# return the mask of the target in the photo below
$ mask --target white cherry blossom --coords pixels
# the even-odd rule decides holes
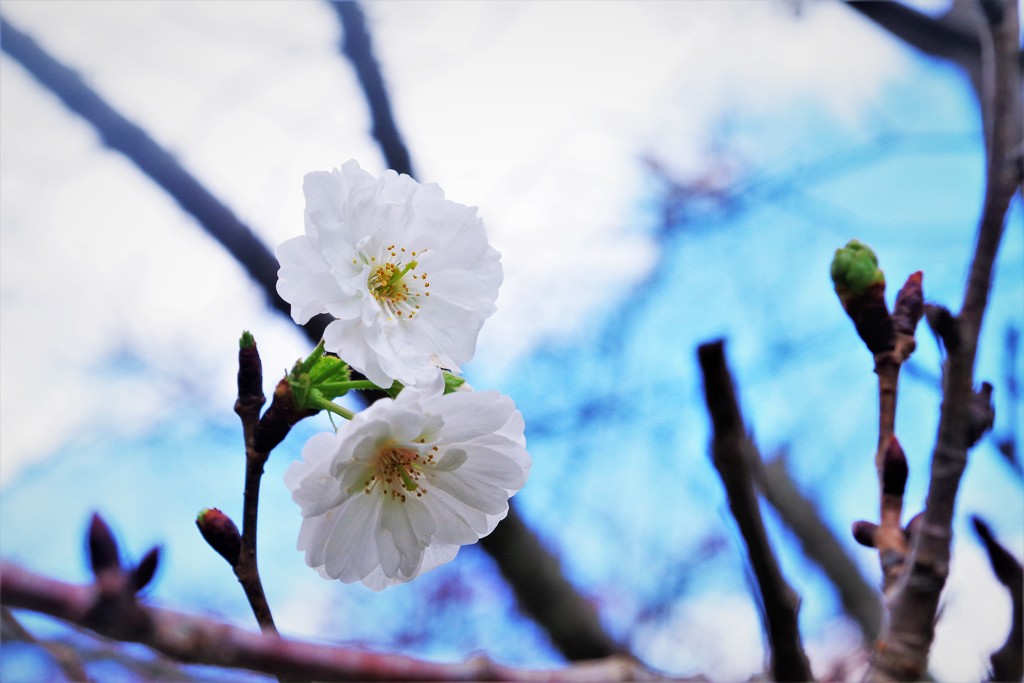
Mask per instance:
[[[376,591],[403,582],[453,559],[461,545],[469,544],[490,533],[508,511],[508,499],[525,484],[532,461],[525,448],[524,420],[510,398],[495,391],[458,391],[443,395],[443,381],[438,377],[419,387],[405,387],[396,399],[382,398],[334,432],[315,435],[305,444],[301,460],[290,465],[284,479],[303,516],[297,546],[305,555],[305,561],[324,577],[348,583],[359,581]]]
[[[478,333],[485,319],[494,313],[498,289],[503,279],[499,253],[489,245],[483,224],[475,209],[446,199],[440,186],[419,183],[407,175],[386,171],[376,179],[353,160],[330,172],[311,172],[304,177],[305,234],[283,242],[276,251],[280,266],[277,290],[291,305],[292,318],[301,325],[320,312],[335,317],[324,332],[325,347],[379,386],[389,387],[394,379],[410,386],[431,379],[440,367],[456,372],[474,356]]]

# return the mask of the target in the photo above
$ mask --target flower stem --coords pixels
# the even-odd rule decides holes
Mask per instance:
[[[329,400],[316,396],[310,396],[309,402],[319,408],[340,416],[348,420],[353,420],[355,413],[340,406]],[[369,387],[352,387],[355,388],[371,388]],[[352,382],[352,384],[358,384],[361,382]],[[374,389],[376,386],[371,384]]]

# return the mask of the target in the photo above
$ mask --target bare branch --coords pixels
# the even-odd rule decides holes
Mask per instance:
[[[1004,645],[991,656],[992,672],[991,681],[1012,681],[1021,680],[1024,675],[1024,568],[995,538],[988,526],[983,520],[976,516],[971,518],[975,531],[984,543],[994,572],[997,578],[1008,590],[1012,603],[1011,630]]]
[[[410,155],[394,120],[386,87],[379,65],[373,53],[371,37],[367,29],[364,14],[358,2],[350,1],[327,0],[337,14],[343,30],[342,51],[354,68],[370,109],[372,124],[372,133],[383,153],[388,167],[398,172],[414,177]]]
[[[549,681],[582,682],[657,680],[701,680],[689,678],[670,679],[644,668],[630,658],[617,657],[582,663],[555,670],[523,670],[499,665],[483,656],[452,664],[435,663],[395,654],[379,654],[354,649],[305,642],[247,631],[230,625],[175,611],[142,605],[137,602],[102,602],[97,587],[70,584],[37,574],[9,562],[0,565],[0,590],[8,607],[27,609],[52,616],[123,642],[137,642],[180,662],[256,671],[285,678],[302,677],[315,680],[397,681],[458,680],[498,681]],[[115,625],[128,622],[142,624],[142,628],[127,630]]]
[[[496,561],[503,575],[515,592],[521,609],[546,629],[555,647],[571,661],[598,659],[620,654],[627,655],[626,649],[612,640],[603,627],[595,609],[566,579],[559,562],[540,542],[537,537],[525,524],[515,508],[510,506],[508,515],[491,534],[481,539],[480,544]]]
[[[804,554],[820,567],[836,588],[845,611],[857,622],[866,642],[872,643],[879,634],[882,618],[882,610],[877,591],[864,579],[860,571],[843,546],[822,519],[815,504],[798,490],[787,469],[785,459],[780,456],[765,464],[757,481],[766,499],[800,541]]]
[[[807,681],[812,679],[810,665],[802,647],[798,621],[799,598],[783,577],[765,530],[754,485],[754,477],[748,464],[755,450],[744,425],[730,373],[726,364],[723,340],[698,346],[698,356],[703,377],[706,403],[713,427],[712,452],[713,463],[726,489],[730,508],[746,544],[750,563],[758,582],[771,651],[771,667],[774,679],[781,681]]]
[[[1019,22],[1016,1],[1001,2],[999,12],[986,12],[990,22],[994,86],[985,96],[984,110],[993,112],[986,192],[978,234],[961,311],[956,319],[959,342],[955,351],[949,353],[937,441],[933,452],[931,477],[924,515],[913,541],[908,567],[890,601],[890,619],[887,632],[882,637],[876,659],[876,674],[880,679],[918,680],[926,670],[940,594],[948,576],[954,505],[972,435],[972,404],[974,400],[974,367],[979,334],[989,294],[993,268],[1010,201],[1021,180],[1019,164],[1014,156],[1021,140],[1021,78],[1018,58]]]

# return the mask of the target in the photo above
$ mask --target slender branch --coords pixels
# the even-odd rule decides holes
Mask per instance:
[[[990,681],[1014,681],[1024,679],[1024,569],[1019,561],[997,541],[985,522],[976,516],[971,518],[975,530],[985,546],[993,571],[1000,582],[1007,588],[1012,604],[1011,628],[1004,645],[991,655],[992,673]]]
[[[555,647],[570,661],[598,659],[627,653],[624,648],[612,640],[603,627],[594,606],[580,595],[565,577],[558,560],[540,542],[525,524],[515,508],[510,506],[508,515],[491,534],[481,539],[480,544],[495,560],[502,574],[513,589],[522,610],[546,629]]]
[[[343,28],[342,51],[354,68],[370,108],[372,123],[372,133],[382,150],[388,167],[398,172],[414,177],[410,155],[394,120],[386,87],[379,65],[374,55],[371,38],[366,26],[365,16],[358,2],[329,0],[330,4],[336,12]]]
[[[836,588],[845,611],[859,626],[866,642],[871,643],[878,637],[882,619],[882,607],[877,592],[863,577],[859,569],[839,540],[829,529],[821,517],[815,504],[798,490],[788,471],[784,457],[780,456],[761,466],[757,482],[767,500],[798,539],[805,555],[818,565]]]
[[[997,11],[987,11],[992,39],[993,89],[984,96],[990,103],[982,109],[994,112],[984,206],[961,311],[956,320],[960,342],[949,354],[937,441],[933,451],[931,477],[924,515],[913,542],[909,564],[890,601],[890,623],[880,642],[875,664],[875,675],[882,679],[917,680],[926,669],[940,594],[948,576],[955,500],[973,438],[977,438],[970,414],[974,395],[974,367],[978,338],[989,294],[992,272],[1010,201],[1021,179],[1019,165],[1013,155],[1021,140],[1021,81],[1018,57],[1019,23],[1016,1],[999,2]]]
[[[123,642],[137,642],[181,662],[256,671],[284,678],[302,677],[314,680],[396,681],[459,680],[497,681],[545,681],[586,682],[656,680],[696,680],[687,678],[670,679],[644,668],[630,658],[614,657],[552,670],[524,670],[500,665],[484,657],[477,657],[460,663],[435,663],[395,654],[378,654],[355,649],[305,642],[246,631],[230,625],[180,612],[142,605],[137,602],[102,602],[96,586],[70,584],[37,574],[11,563],[1,563],[0,568],[0,590],[8,607],[26,609],[52,616]],[[130,629],[118,628],[119,623],[139,623],[142,628]]]
[[[748,465],[756,449],[747,434],[725,358],[723,340],[698,346],[698,356],[704,380],[705,399],[713,427],[712,458],[725,487],[730,507],[747,547],[749,561],[757,579],[762,599],[762,607],[771,650],[771,667],[774,679],[781,681],[807,681],[812,679],[810,665],[802,647],[798,621],[799,598],[783,577],[765,531],[754,485],[754,477]]]
[[[0,626],[2,626],[2,641],[16,640],[39,646],[52,657],[68,680],[75,681],[89,681],[83,662],[71,646],[61,643],[44,641],[37,638],[24,627],[8,607],[4,606],[0,610]]]

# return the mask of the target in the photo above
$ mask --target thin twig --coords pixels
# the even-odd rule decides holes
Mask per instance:
[[[457,663],[434,663],[396,654],[379,654],[356,649],[304,642],[244,630],[227,624],[180,612],[142,605],[137,602],[112,602],[99,604],[96,586],[70,584],[37,574],[14,564],[4,563],[0,565],[0,592],[8,606],[47,614],[123,642],[137,642],[181,662],[256,671],[284,678],[304,677],[312,680],[409,681],[441,680],[586,682],[656,680],[702,680],[691,678],[667,678],[643,667],[630,658],[614,657],[551,670],[525,670],[499,665],[483,656]],[[128,630],[116,628],[124,620],[143,624],[144,628]]]
[[[398,172],[414,177],[411,157],[395,122],[385,84],[379,65],[374,55],[371,38],[366,26],[365,17],[359,2],[328,0],[338,16],[343,30],[341,49],[354,68],[370,109],[372,124],[372,133],[383,153],[388,167]]]
[[[866,643],[873,643],[879,634],[882,618],[882,606],[876,590],[865,580],[859,569],[842,544],[823,521],[814,502],[803,495],[789,475],[784,456],[778,456],[761,468],[757,481],[766,499],[776,511],[781,519],[799,540],[804,554],[818,565],[836,588],[845,611],[859,626]]]
[[[985,546],[994,573],[999,581],[1007,588],[1012,604],[1011,628],[1006,640],[1002,647],[991,655],[992,673],[990,681],[1016,681],[1024,678],[1024,569],[1019,561],[997,541],[986,523],[976,516],[971,519],[975,530]]]
[[[998,3],[999,11],[986,13],[991,22],[993,54],[985,56],[994,65],[994,88],[985,95],[985,110],[994,113],[984,204],[962,308],[957,320],[959,343],[949,354],[937,442],[933,451],[931,477],[924,515],[912,547],[908,566],[890,601],[890,622],[878,649],[874,675],[881,679],[918,680],[926,670],[940,594],[948,576],[954,504],[973,434],[970,412],[974,394],[974,367],[978,338],[990,291],[992,273],[1009,203],[1021,180],[1019,163],[1012,157],[1021,140],[1021,83],[1018,56],[1019,27],[1016,1]]]
[[[774,679],[782,681],[808,681],[812,679],[810,665],[802,647],[798,621],[799,598],[783,577],[765,530],[754,485],[754,477],[748,464],[752,458],[755,448],[746,431],[725,357],[723,340],[698,346],[698,355],[704,382],[705,399],[713,427],[712,450],[713,462],[725,486],[731,512],[747,546],[749,562],[757,579],[762,599],[762,608],[771,650],[771,667]]]
[[[257,561],[257,533],[259,490],[264,467],[270,452],[257,449],[257,434],[260,418],[260,409],[266,400],[262,386],[262,366],[255,340],[246,333],[240,342],[238,380],[238,395],[235,405],[235,412],[239,415],[243,429],[246,459],[243,499],[243,520],[240,551],[233,568],[262,630],[276,634],[277,630],[259,575]]]
[[[8,607],[4,606],[0,610],[0,623],[2,623],[2,641],[16,640],[21,641],[40,647],[52,657],[69,681],[91,681],[80,658],[72,647],[62,643],[41,640],[36,637],[24,627]]]

